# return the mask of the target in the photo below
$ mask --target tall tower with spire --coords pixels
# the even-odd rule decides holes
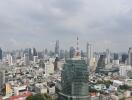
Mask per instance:
[[[76,48],[76,52],[75,52],[73,60],[80,60],[81,58],[81,54],[79,48],[79,39],[77,35],[77,39]]]
[[[77,45],[76,52],[76,56],[80,56],[79,45],[79,38],[77,36]]]
[[[56,40],[55,49],[55,56],[58,57],[59,55],[59,40]]]

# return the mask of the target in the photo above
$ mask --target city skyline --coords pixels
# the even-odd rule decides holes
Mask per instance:
[[[86,43],[89,42],[94,45],[94,49],[101,51],[108,48],[109,49],[116,52],[117,51],[127,52],[129,47],[131,47],[132,39],[131,41],[131,36],[132,28],[131,30],[132,20],[131,16],[132,14],[132,6],[131,8],[132,1],[128,0],[101,0],[100,1],[96,0],[91,1],[89,0],[70,0],[70,2],[65,0],[64,1],[60,0],[36,0],[38,1],[32,0],[15,0],[9,1],[11,0],[1,1],[0,6],[0,37],[1,41],[0,43],[0,47],[4,48],[13,49],[21,48],[34,47],[42,50],[44,48],[49,48],[54,50],[54,45],[56,40],[60,40],[60,48],[65,49],[69,49],[70,45],[76,47],[76,37],[79,37],[79,45],[81,49],[86,50]]]
[[[0,70],[0,100],[70,100],[127,100],[132,99],[132,29],[132,0],[0,0]]]

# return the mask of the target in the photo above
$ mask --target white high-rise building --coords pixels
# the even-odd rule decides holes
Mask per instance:
[[[9,66],[13,65],[13,59],[10,53],[9,55],[8,53],[7,58]]]
[[[87,63],[89,66],[90,62],[90,61],[93,57],[93,48],[91,44],[87,43],[86,49],[87,55]]]
[[[110,50],[108,49],[106,49],[106,64],[109,64],[110,62]]]
[[[129,47],[128,56],[128,64],[132,66],[132,46],[130,49]]]

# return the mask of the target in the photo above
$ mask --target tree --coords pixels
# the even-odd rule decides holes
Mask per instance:
[[[47,94],[43,94],[42,97],[43,95],[44,100],[52,100],[52,97]]]
[[[109,86],[113,84],[113,81],[112,83],[109,79],[108,81],[98,81],[97,84],[105,84],[108,89],[109,87]]]
[[[126,90],[130,88],[128,85],[122,85],[118,87],[122,90]]]
[[[37,94],[33,96],[31,96],[26,98],[26,100],[52,100],[52,97],[47,94]]]
[[[126,100],[124,96],[123,98],[119,99],[122,100]]]

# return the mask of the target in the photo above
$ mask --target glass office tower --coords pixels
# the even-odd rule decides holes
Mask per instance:
[[[62,90],[59,94],[59,100],[89,100],[88,91],[89,91],[88,88],[88,71],[87,66],[84,60],[67,60],[62,71],[62,80],[61,82]]]

